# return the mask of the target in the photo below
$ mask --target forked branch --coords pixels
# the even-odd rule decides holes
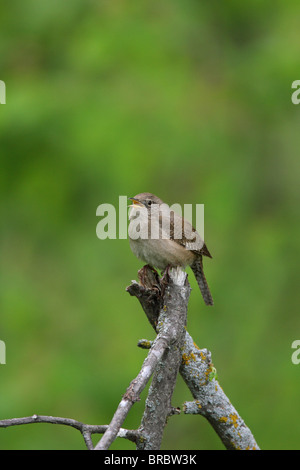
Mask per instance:
[[[211,359],[211,353],[206,349],[200,349],[185,329],[184,335],[181,366],[179,371],[194,398],[194,402],[187,402],[184,407],[184,412],[189,413],[193,412],[204,416],[212,426],[227,449],[247,449],[260,450],[250,430],[245,423],[224,392],[217,379],[216,372]],[[146,266],[139,273],[140,284],[134,281],[127,289],[130,294],[137,297],[152,327],[157,331],[157,325],[158,317],[161,307],[161,302],[164,302],[164,297],[162,300],[160,293],[164,286],[152,270]]]
[[[167,417],[179,411],[171,406],[171,399],[179,370],[195,401],[184,403],[184,412],[204,416],[212,426],[227,449],[259,449],[253,435],[227,397],[219,384],[209,350],[199,349],[185,328],[190,288],[186,273],[178,269],[170,270],[169,275],[159,279],[158,274],[147,265],[139,273],[139,283],[133,280],[127,291],[138,298],[149,321],[157,334],[156,339],[152,342],[142,340],[138,345],[150,350],[136,378],[131,382],[118,407],[109,425],[88,425],[72,419],[48,416],[34,415],[29,417],[0,420],[0,428],[18,425],[37,423],[47,423],[65,425],[78,429],[81,433],[89,450],[94,448],[91,435],[96,433],[103,434],[95,449],[100,450],[108,449],[116,437],[122,437],[136,443],[138,449],[159,449]],[[122,424],[134,403],[140,399],[140,395],[154,373],[153,379],[149,391],[141,424],[138,430],[129,430],[122,428]]]

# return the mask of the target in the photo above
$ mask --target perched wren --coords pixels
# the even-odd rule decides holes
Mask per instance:
[[[164,271],[167,267],[183,266],[182,267],[190,266],[193,271],[206,305],[213,305],[213,300],[204,274],[203,267],[202,256],[212,257],[205,244],[198,233],[189,222],[171,210],[169,206],[156,196],[150,193],[142,193],[130,198],[133,203],[130,207],[129,218],[130,222],[128,231],[131,250],[136,256],[151,266]]]

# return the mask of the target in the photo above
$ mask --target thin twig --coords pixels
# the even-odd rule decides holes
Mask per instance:
[[[101,439],[95,447],[95,450],[107,450],[115,439],[128,413],[135,402],[139,400],[139,396],[146,386],[157,364],[163,355],[168,346],[168,342],[167,338],[158,336],[154,342],[142,366],[141,370],[135,379],[131,382],[116,411],[109,426]]]
[[[91,438],[91,434],[103,434],[107,429],[109,425],[91,425],[83,423],[73,419],[68,418],[39,415],[35,415],[27,417],[15,418],[0,420],[0,428],[5,428],[13,426],[37,423],[46,423],[70,426],[80,431],[83,437],[87,447],[91,451],[94,447]],[[125,438],[135,443],[139,435],[138,431],[120,428],[119,432],[117,437]]]

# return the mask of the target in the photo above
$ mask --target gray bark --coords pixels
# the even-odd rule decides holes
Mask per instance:
[[[184,408],[185,413],[199,414],[205,417],[214,429],[227,449],[249,449],[258,450],[259,448],[251,432],[222,389],[216,377],[216,371],[211,360],[211,353],[206,349],[200,349],[186,330],[184,330],[184,338],[180,352],[181,358],[181,363],[179,371],[192,394],[194,401],[185,403]],[[164,284],[149,267],[145,266],[139,273],[140,284],[134,281],[126,290],[132,295],[137,297],[152,327],[157,331],[159,327],[158,319],[162,308],[166,302],[166,296],[174,296],[173,308],[177,309],[185,320],[188,298],[184,293],[190,288],[187,280],[182,289],[182,298],[185,297],[185,306],[180,299],[180,295],[175,297],[175,289],[171,282],[166,290]],[[159,432],[154,429],[155,418],[159,415],[160,408],[155,406],[156,402],[152,400],[151,407],[146,408],[140,429],[141,434],[145,433],[146,447],[137,445],[137,448],[153,448],[160,442],[155,435]],[[158,373],[161,378],[160,383],[156,380],[154,385],[162,387],[161,382],[165,381],[165,387],[169,385],[170,379],[167,374],[167,369],[162,367]],[[157,428],[159,425],[161,435],[164,428],[166,411],[170,409],[170,401],[166,400],[166,409],[162,420],[156,422]],[[156,396],[151,387],[149,393],[151,397]],[[144,423],[149,420],[148,425]]]
[[[160,449],[164,429],[168,417],[173,412],[171,401],[182,357],[182,350],[185,334],[185,330],[187,314],[187,306],[190,293],[190,287],[187,281],[187,274],[181,270],[171,270],[169,276],[169,282],[165,290],[163,298],[164,302],[161,304],[156,329],[158,333],[169,338],[169,345],[160,361],[158,363],[151,383],[146,401],[144,413],[139,431],[143,438],[137,442],[137,449],[142,450],[156,450]]]
[[[88,425],[72,419],[48,416],[36,415],[29,417],[0,420],[0,428],[33,423],[46,423],[67,425],[80,430],[88,449],[106,450],[117,437],[125,438],[136,443],[138,449],[152,450],[160,448],[164,428],[168,416],[179,411],[171,407],[171,399],[179,370],[195,401],[184,403],[184,412],[204,416],[212,426],[227,449],[259,449],[253,435],[227,397],[221,387],[216,377],[216,371],[212,363],[210,351],[203,349],[199,349],[185,328],[190,288],[186,273],[178,269],[172,269],[168,276],[159,279],[158,274],[147,265],[139,271],[139,284],[135,281],[126,289],[130,294],[138,298],[149,321],[157,334],[155,341],[141,340],[139,346],[150,350],[137,377],[131,382],[118,407],[109,425]],[[138,430],[128,430],[121,427],[132,406],[139,398],[154,372],[153,380],[149,390],[142,422]],[[94,448],[91,438],[93,433],[105,433]]]

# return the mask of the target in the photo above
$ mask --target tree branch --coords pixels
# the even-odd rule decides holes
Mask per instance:
[[[164,429],[168,416],[175,413],[171,405],[171,400],[175,386],[178,373],[181,362],[181,351],[183,344],[187,314],[187,306],[191,288],[187,282],[187,276],[185,272],[179,269],[173,269],[169,271],[169,282],[165,289],[163,298],[164,302],[161,306],[157,324],[157,331],[171,337],[170,345],[156,368],[149,390],[144,412],[141,424],[139,428],[142,438],[137,441],[137,450],[156,450],[160,449]]]
[[[250,430],[245,423],[224,392],[215,376],[215,369],[211,360],[211,353],[206,349],[200,350],[194,342],[190,335],[186,332],[184,352],[180,372],[184,380],[191,392],[195,400],[194,402],[185,402],[184,407],[184,413],[200,414],[206,418],[219,436],[224,445],[227,449],[260,450]]]
[[[91,451],[94,447],[91,438],[91,434],[103,434],[107,429],[109,425],[91,425],[83,423],[73,419],[68,418],[39,415],[35,415],[27,417],[15,418],[0,420],[0,428],[5,428],[13,426],[37,423],[46,423],[70,426],[80,431],[83,437],[87,447]],[[127,439],[135,443],[139,437],[139,432],[134,430],[129,430],[120,428],[118,433],[118,437]]]
[[[207,350],[198,348],[185,328],[186,318],[190,289],[186,273],[178,269],[171,270],[168,283],[165,278],[159,279],[158,274],[147,265],[138,272],[140,283],[133,281],[126,291],[138,298],[149,321],[158,335],[152,343],[146,340],[139,341],[139,346],[150,348],[147,356],[137,377],[131,382],[118,407],[109,425],[89,425],[69,418],[35,415],[29,417],[0,420],[0,428],[18,425],[37,423],[57,424],[70,426],[80,431],[88,449],[94,449],[91,435],[97,433],[104,435],[94,448],[98,450],[107,450],[116,437],[126,438],[136,443],[138,449],[159,449],[166,420],[169,415],[178,413],[178,409],[172,408],[171,401],[178,370],[193,395],[194,401],[184,403],[184,413],[200,414],[205,417],[213,427],[227,449],[259,449],[253,435],[227,397],[216,379],[216,370],[211,361],[211,353]],[[140,428],[136,430],[128,430],[121,427],[130,409],[139,397],[155,370],[154,377],[147,397],[145,410]]]
[[[146,266],[145,273],[146,277],[144,281],[155,280],[156,286],[165,289],[164,302],[157,317],[157,335],[137,377],[132,381],[118,407],[106,432],[96,446],[95,450],[107,450],[116,437],[120,428],[133,404],[138,400],[141,393],[147,384],[155,369],[156,371],[153,384],[150,389],[145,412],[140,431],[143,431],[142,439],[138,440],[140,448],[159,448],[164,426],[171,407],[170,403],[181,359],[180,349],[184,338],[184,328],[186,320],[186,312],[190,289],[186,282],[186,273],[178,268],[170,271],[170,281],[166,288],[158,282],[157,274]],[[164,380],[160,379],[162,371],[164,375]],[[165,374],[166,370],[170,370],[169,375]],[[145,271],[141,270],[141,276]],[[185,309],[185,315],[182,314]]]
[[[110,424],[101,439],[95,447],[95,450],[107,450],[115,439],[128,413],[135,402],[139,400],[139,396],[147,384],[158,362],[164,353],[168,345],[167,339],[163,337],[157,337],[147,357],[144,362],[140,372],[134,380],[132,381],[122,399],[114,415]]]
[[[198,413],[205,417],[213,427],[227,449],[259,449],[259,448],[251,432],[242,419],[225,394],[216,378],[215,369],[212,363],[210,352],[206,349],[199,349],[187,331],[185,331],[182,354],[182,362],[180,368],[180,373],[191,392],[195,401],[192,407],[193,410],[199,409]],[[157,331],[158,318],[162,303],[162,298],[161,293],[164,289],[164,285],[157,278],[149,267],[145,266],[139,273],[140,285],[135,281],[126,289],[131,295],[137,297],[152,327]],[[191,406],[186,403],[185,408],[186,413],[190,412]]]

